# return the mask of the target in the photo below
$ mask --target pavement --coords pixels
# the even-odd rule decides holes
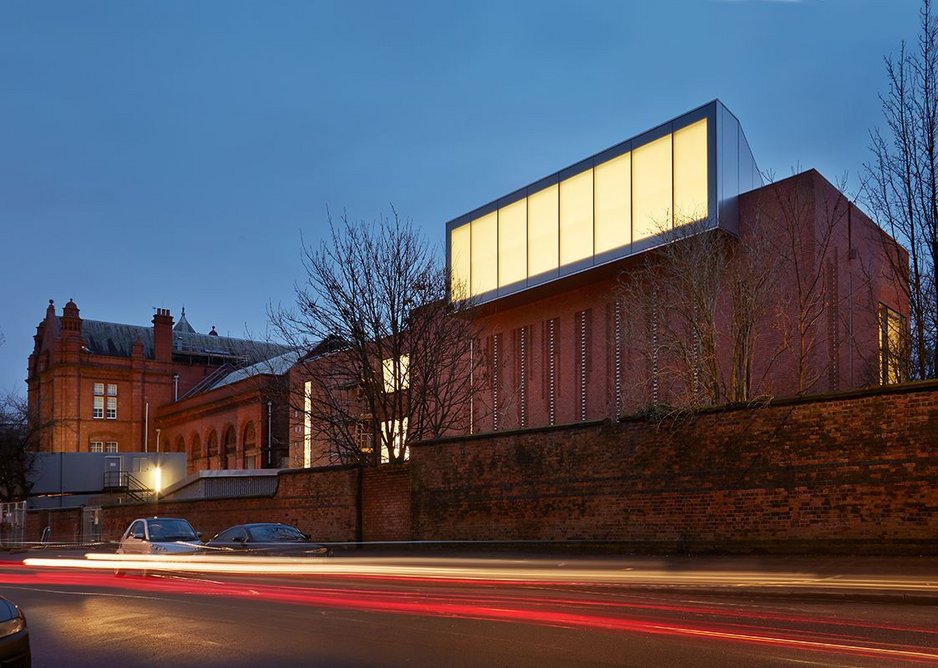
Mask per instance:
[[[316,574],[321,575],[356,573],[383,576],[541,583],[560,585],[566,583],[623,589],[663,592],[694,592],[741,597],[760,596],[885,602],[909,604],[938,605],[938,557],[813,556],[591,556],[563,554],[507,554],[503,552],[489,555],[453,550],[434,552],[408,552],[398,547],[391,551],[374,550],[339,552],[329,560],[318,560]],[[113,552],[113,545],[103,544],[96,546],[44,546],[40,548],[0,551],[0,561],[21,561],[28,557],[82,559],[87,552]]]

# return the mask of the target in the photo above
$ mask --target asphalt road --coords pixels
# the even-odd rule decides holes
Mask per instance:
[[[519,576],[520,568],[505,578],[480,575],[467,579],[465,566],[443,559],[420,562],[436,566],[438,575],[429,578],[408,567],[395,568],[395,560],[381,560],[382,569],[369,569],[369,559],[329,560],[330,573],[271,575],[269,568],[250,574],[201,574],[196,570],[181,574],[114,577],[112,570],[62,569],[0,561],[0,593],[17,602],[28,615],[35,667],[201,666],[762,666],[801,665],[848,666],[938,664],[938,607],[852,600],[809,600],[797,597],[726,596],[699,589],[663,591],[630,589],[617,581],[615,564],[596,567],[610,576],[543,579]]]

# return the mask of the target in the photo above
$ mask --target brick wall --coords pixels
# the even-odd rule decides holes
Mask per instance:
[[[409,467],[400,467],[366,470],[363,481],[363,541],[390,541],[409,540],[411,535],[411,479]]]
[[[67,508],[30,511],[26,513],[26,523],[24,531],[24,541],[40,542],[44,528],[48,527],[50,531],[47,540],[53,543],[67,543],[76,542],[82,540],[81,531],[82,512],[80,508]]]
[[[410,466],[365,471],[361,482],[362,514],[359,518],[359,469],[350,467],[282,471],[275,496],[106,507],[103,514],[103,539],[116,539],[133,518],[155,514],[187,517],[206,538],[232,524],[254,521],[290,522],[321,541],[384,540],[541,540],[607,542],[617,549],[651,551],[794,552],[938,554],[938,382],[779,402],[760,407],[733,407],[654,421],[632,419],[616,424],[605,421],[449,439],[413,445]],[[37,540],[42,526],[51,525],[54,542],[79,539],[80,510],[29,512],[27,540]]]
[[[412,516],[414,539],[614,541],[623,547],[646,550],[899,553],[938,552],[938,382],[884,391],[859,392],[833,397],[777,403],[766,407],[725,409],[660,421],[630,420],[617,425],[606,422],[445,440],[415,446],[411,463],[413,479]]]

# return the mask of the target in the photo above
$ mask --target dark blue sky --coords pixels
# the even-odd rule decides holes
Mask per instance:
[[[647,2],[362,2],[36,1],[0,1],[0,257],[0,391],[23,391],[32,337],[51,297],[59,309],[73,297],[87,319],[149,324],[155,306],[169,308],[177,318],[183,304],[194,327],[236,336],[265,335],[267,302],[291,301],[293,282],[301,278],[300,233],[311,243],[322,235],[327,208],[369,221],[394,206],[442,247],[445,221],[716,97],[740,118],[760,167],[786,176],[795,165],[817,168],[832,181],[849,171],[853,188],[866,154],[868,130],[880,122],[878,94],[884,87],[882,58],[917,33],[918,0],[699,0]]]

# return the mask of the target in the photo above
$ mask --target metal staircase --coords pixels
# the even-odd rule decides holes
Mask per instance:
[[[117,495],[120,503],[128,503],[132,502],[143,503],[150,501],[154,491],[128,471],[105,471],[104,476],[103,493]]]

